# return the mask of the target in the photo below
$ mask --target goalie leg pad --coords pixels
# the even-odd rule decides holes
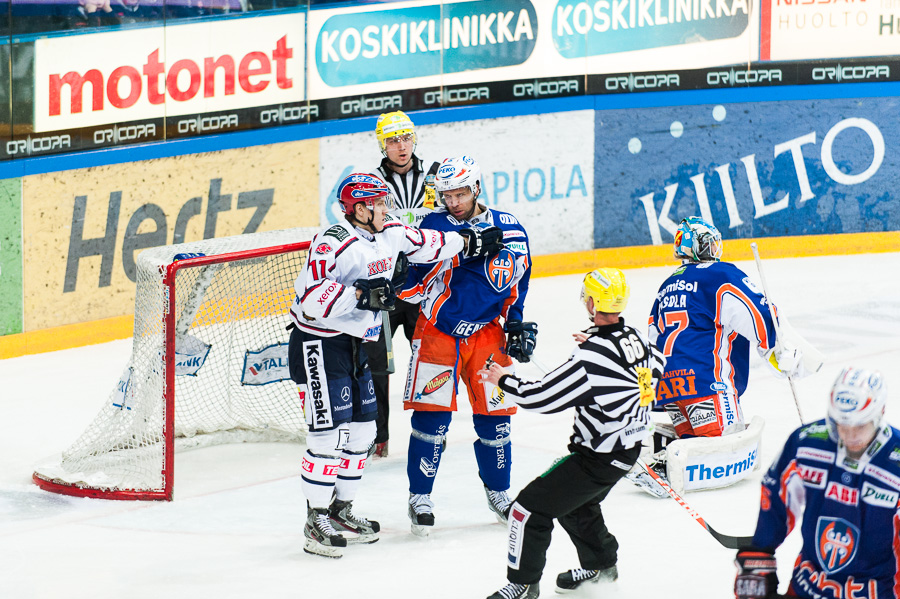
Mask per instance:
[[[759,468],[761,464],[761,437],[765,422],[763,418],[755,416],[748,427],[741,432],[717,437],[701,437],[680,439],[669,444],[666,450],[667,477],[672,489],[679,493],[686,491],[719,488],[733,484],[747,477],[749,473]]]
[[[414,411],[411,420],[412,430],[409,443],[407,469],[410,493],[417,495],[431,494],[443,449],[443,440],[448,430],[452,416],[452,412],[420,411]]]
[[[474,449],[480,477],[488,489],[495,491],[507,491],[510,486],[511,453],[510,416],[489,416],[473,414],[473,423],[478,438],[474,443]]]

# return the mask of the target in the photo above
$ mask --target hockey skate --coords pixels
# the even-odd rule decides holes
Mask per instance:
[[[304,546],[304,551],[311,554],[320,555],[325,557],[338,558],[342,557],[341,548],[346,547],[348,541],[334,529],[328,509],[318,508],[308,508],[308,518],[304,528],[304,534],[306,538]]]
[[[433,505],[429,494],[410,494],[408,512],[411,522],[411,532],[415,535],[421,537],[428,537],[434,524]]]
[[[508,515],[511,503],[512,503],[506,491],[494,491],[485,486],[484,488],[490,510],[494,513],[501,524],[507,524],[508,520]]]
[[[596,583],[601,581],[610,582],[615,581],[618,577],[617,567],[614,565],[611,567],[599,570],[587,570],[579,568],[566,571],[558,575],[556,582],[556,593],[568,593],[574,591],[580,587],[585,583]]]
[[[335,499],[328,510],[333,527],[342,533],[347,532],[353,535],[345,539],[348,544],[370,544],[379,540],[380,524],[376,521],[360,517],[352,513],[352,501],[341,501]]]
[[[659,498],[665,498],[669,496],[668,492],[659,482],[643,469],[637,462],[625,477],[634,484],[652,496]],[[666,472],[665,449],[648,458],[647,467],[652,468],[654,472],[666,481]]]
[[[537,599],[539,596],[539,586],[537,583],[530,585],[518,584],[510,583],[488,597],[487,599]]]

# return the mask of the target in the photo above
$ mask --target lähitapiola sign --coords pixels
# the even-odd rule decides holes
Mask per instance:
[[[448,3],[389,10],[337,14],[327,18],[317,35],[313,63],[322,80],[329,86],[338,87],[517,65],[526,61],[534,49],[538,32],[538,21],[534,6],[529,0],[483,0],[476,2]]]
[[[735,38],[741,35],[748,27],[753,0],[559,0],[553,13],[551,31],[556,49],[564,58],[577,58]]]

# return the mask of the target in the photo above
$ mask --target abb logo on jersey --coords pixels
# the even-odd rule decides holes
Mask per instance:
[[[830,482],[827,487],[825,497],[837,501],[844,504],[854,506],[858,504],[859,490],[857,489],[844,486],[835,482]]]
[[[370,276],[391,271],[392,261],[391,257],[390,258],[377,260],[368,264],[368,275]]]

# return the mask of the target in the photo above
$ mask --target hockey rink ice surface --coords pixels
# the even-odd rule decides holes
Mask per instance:
[[[381,521],[381,540],[375,544],[350,546],[341,560],[310,556],[302,551],[306,510],[299,477],[302,446],[289,444],[229,445],[176,454],[174,502],[128,502],[66,497],[42,491],[30,482],[34,464],[70,445],[95,416],[124,367],[131,350],[130,340],[0,361],[2,432],[0,439],[0,595],[3,599],[148,597],[222,598],[484,598],[505,584],[506,530],[488,510],[471,446],[475,438],[468,406],[454,416],[434,492],[436,524],[428,540],[411,536],[407,514],[406,450],[410,424],[400,400],[410,350],[400,334],[394,337],[399,372],[393,377],[390,456],[369,463],[355,507],[357,513]],[[772,298],[798,331],[827,356],[820,373],[795,382],[802,411],[807,421],[824,417],[826,394],[839,370],[847,364],[883,370],[889,386],[888,420],[900,426],[900,253],[763,261]],[[623,480],[602,504],[609,528],[619,540],[618,582],[589,586],[570,596],[615,599],[733,597],[734,551],[723,548],[674,500],[653,498]],[[585,310],[579,305],[580,275],[533,279],[524,316],[540,324],[536,356],[551,368],[566,359],[574,346],[570,334],[587,326]],[[513,418],[512,495],[565,454],[573,417],[571,412],[549,416],[521,412]],[[741,400],[747,421],[755,414],[765,417],[762,453],[763,470],[772,462],[788,434],[800,424],[788,382],[774,377],[760,359],[753,359],[748,391]],[[761,470],[731,488],[684,494],[685,499],[720,533],[740,536],[753,534],[758,507]],[[625,320],[644,331],[655,291],[676,265],[625,271],[633,291]],[[541,585],[542,597],[554,597],[556,574],[579,565],[565,532],[556,527]],[[799,547],[799,535],[793,534],[777,553],[783,591]],[[756,282],[760,281],[753,260],[737,263]],[[519,374],[538,376],[535,366],[523,365]]]

